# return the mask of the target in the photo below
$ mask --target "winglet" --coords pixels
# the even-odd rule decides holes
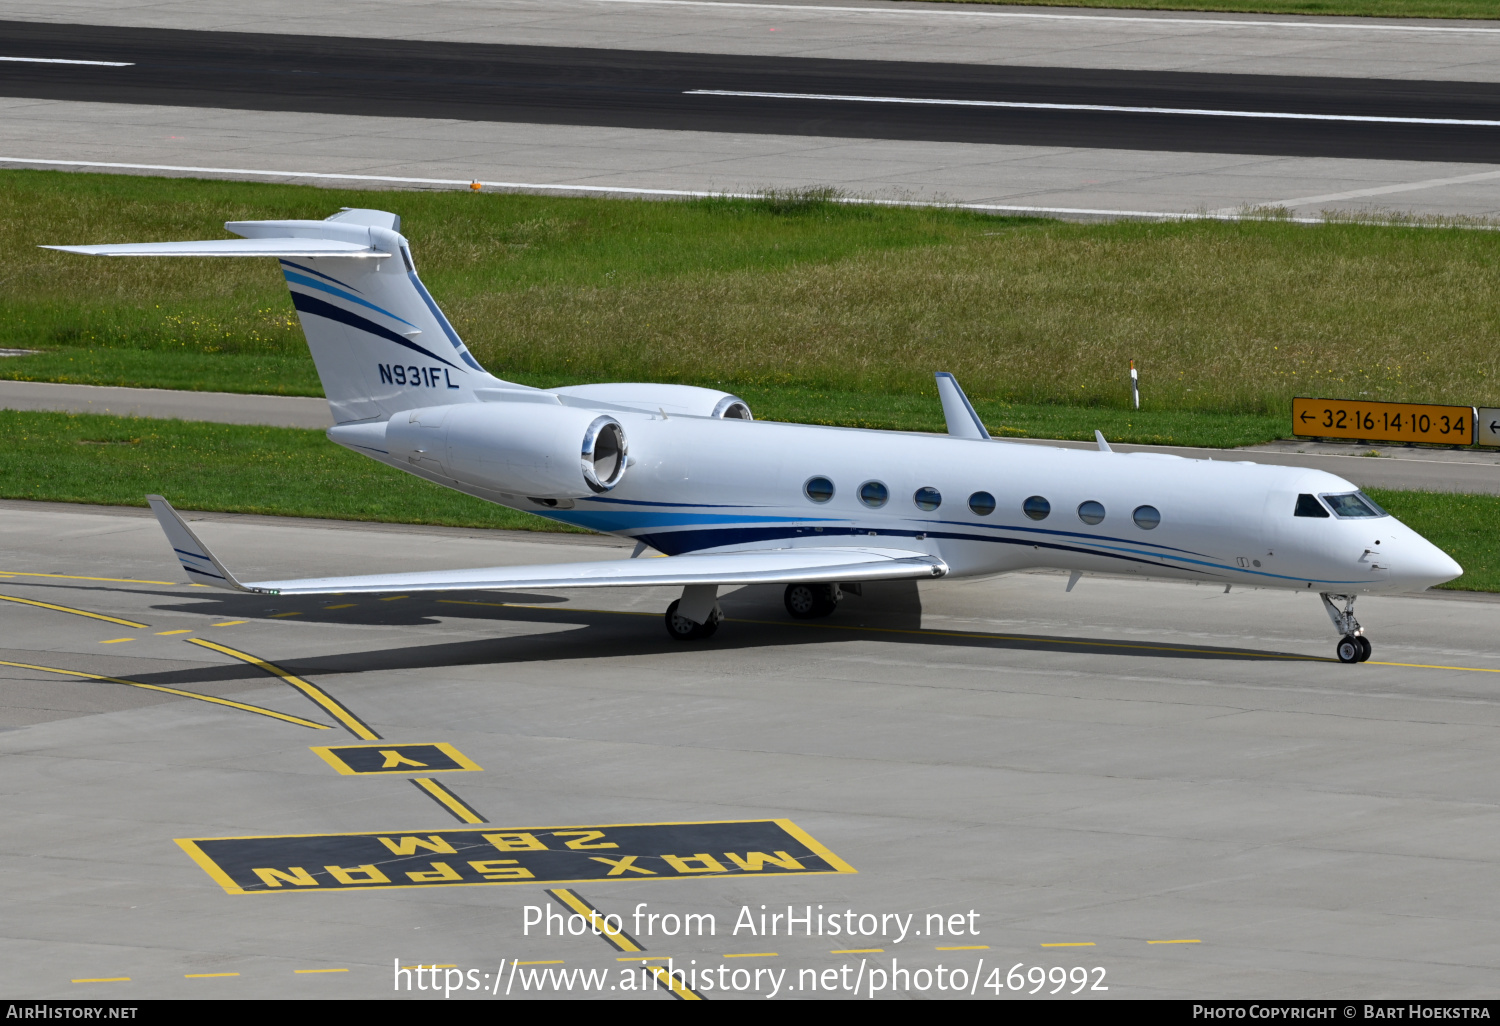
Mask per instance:
[[[193,581],[228,590],[253,591],[240,584],[198,539],[166,499],[158,495],[147,495],[147,499],[176,556]]]
[[[986,440],[991,437],[953,375],[947,372],[936,372],[935,377],[949,435],[969,439]]]
[[[1096,429],[1095,436],[1099,451],[1104,452],[1111,452],[1113,451],[1107,442],[1101,431]]]

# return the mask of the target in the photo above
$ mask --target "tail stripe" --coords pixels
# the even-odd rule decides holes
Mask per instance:
[[[343,290],[306,277],[301,274],[284,270],[284,274],[288,282],[292,282],[330,294],[375,311],[402,323],[417,328],[415,324],[383,308]]]
[[[291,293],[294,305],[300,312],[327,318],[370,333],[454,368],[461,370],[458,366],[401,336],[395,332],[367,319],[311,296],[295,292]]]
[[[361,292],[357,288],[322,272],[286,259],[279,259],[280,264],[284,267],[291,267],[324,279],[354,292]]]
[[[438,323],[462,359],[475,370],[484,373],[483,369],[468,352],[443,313],[425,288],[414,270],[408,270],[408,277]]]

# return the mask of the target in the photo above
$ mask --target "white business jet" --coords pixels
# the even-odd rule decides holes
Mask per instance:
[[[535,588],[682,586],[682,596],[666,609],[666,629],[675,640],[706,639],[719,626],[718,588],[754,584],[785,585],[785,606],[794,618],[824,617],[863,582],[984,576],[1034,568],[1070,570],[1069,590],[1085,572],[1318,593],[1340,637],[1336,650],[1341,662],[1364,661],[1372,649],[1352,611],[1359,593],[1420,590],[1460,575],[1456,562],[1339,477],[1314,470],[1111,451],[1101,434],[1096,452],[993,440],[951,374],[937,374],[947,436],[753,421],[748,405],[733,394],[685,385],[625,383],[537,389],[497,379],[479,366],[419,279],[397,214],[349,208],[325,220],[229,222],[225,228],[241,238],[194,242],[48,247],[104,256],[262,257],[279,259],[336,423],[326,434],[335,443],[423,479],[502,505],[636,541],[636,556],[652,547],[662,558],[305,579],[241,582],[199,540],[162,496],[148,498],[190,580],[257,595],[304,595]]]

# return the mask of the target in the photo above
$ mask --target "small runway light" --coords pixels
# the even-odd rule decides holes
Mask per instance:
[[[477,192],[481,190],[483,186],[483,183],[476,181],[471,181],[469,187],[471,191]]]
[[[1130,360],[1130,374],[1133,406],[1137,411],[1140,407],[1140,401],[1138,375],[1135,360]]]

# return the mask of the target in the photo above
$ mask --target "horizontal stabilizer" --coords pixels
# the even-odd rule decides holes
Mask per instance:
[[[271,581],[239,582],[198,540],[163,497],[148,496],[182,566],[195,582],[260,594],[299,595],[591,587],[779,584],[935,578],[947,574],[947,565],[938,557],[908,550],[867,547],[787,548],[620,560]]]
[[[116,256],[248,257],[301,257],[390,258],[391,253],[376,250],[369,246],[345,241],[311,238],[251,238],[177,242],[39,247],[85,255]]]

